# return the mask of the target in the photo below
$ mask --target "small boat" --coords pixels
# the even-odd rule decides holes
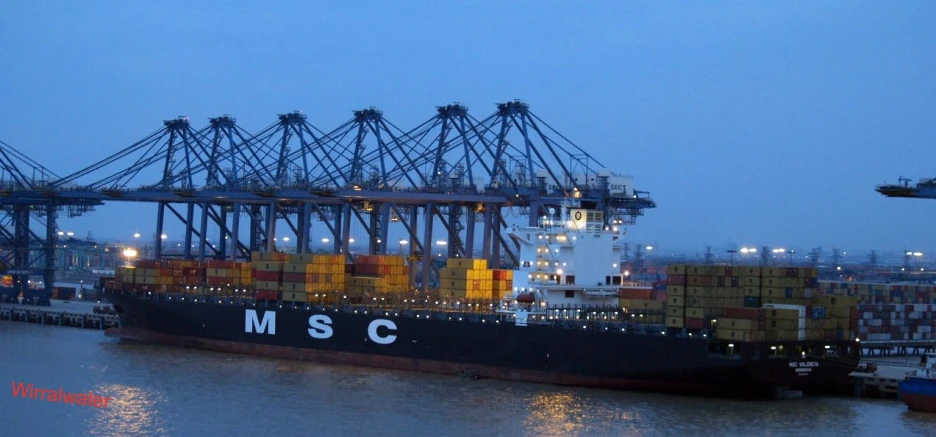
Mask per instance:
[[[909,375],[899,385],[899,390],[902,398],[910,410],[923,412],[936,413],[936,353],[925,353],[921,358],[920,368]]]

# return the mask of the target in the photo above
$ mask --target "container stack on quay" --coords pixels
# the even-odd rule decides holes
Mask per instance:
[[[691,265],[670,265],[668,269],[668,284],[666,306],[666,327],[684,329],[690,332],[715,329],[717,339],[744,342],[772,341],[848,340],[854,337],[857,326],[857,299],[847,296],[828,295],[822,292],[818,279],[818,272],[815,268],[801,267],[793,268],[773,267]]]
[[[513,270],[489,270],[486,259],[449,258],[445,268],[440,269],[439,274],[440,279],[439,294],[440,299],[461,299],[485,301],[499,300],[507,291],[512,289],[513,281]]]
[[[926,284],[862,283],[839,281],[820,281],[820,290],[827,295],[842,296],[857,299],[857,328],[858,338],[862,341],[887,341],[936,340],[936,286]]]
[[[353,274],[349,279],[349,296],[356,298],[369,294],[395,294],[407,291],[409,280],[409,267],[405,265],[405,257],[401,255],[357,255],[353,266],[349,268]]]

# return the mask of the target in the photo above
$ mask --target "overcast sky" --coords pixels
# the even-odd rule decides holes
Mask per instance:
[[[376,106],[398,127],[413,127],[435,115],[435,106],[460,101],[479,119],[493,113],[496,103],[519,98],[529,103],[532,111],[614,171],[634,175],[637,189],[648,191],[658,204],[629,229],[628,240],[675,251],[704,251],[704,246],[755,245],[856,250],[936,250],[932,226],[936,201],[885,198],[873,190],[879,183],[936,176],[936,3],[928,1],[656,2],[464,1],[338,2],[10,1],[0,3],[0,139],[60,174],[71,174],[161,129],[163,120],[186,114],[199,129],[213,116],[229,113],[248,131],[257,131],[276,121],[276,114],[302,109],[311,123],[327,131],[349,119],[352,110]],[[79,219],[63,219],[62,227],[97,238],[128,239],[134,232],[153,233],[156,208],[142,204],[108,205]]]

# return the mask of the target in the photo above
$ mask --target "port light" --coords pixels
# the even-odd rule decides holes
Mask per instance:
[[[733,348],[734,346],[734,344],[732,343],[728,345],[729,348]]]
[[[831,349],[831,346],[827,345],[826,344],[824,348],[828,350],[829,349]]]

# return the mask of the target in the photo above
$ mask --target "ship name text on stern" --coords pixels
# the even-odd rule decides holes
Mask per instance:
[[[245,333],[265,333],[269,335],[276,335],[276,311],[264,311],[262,319],[258,316],[257,311],[252,309],[245,309]],[[307,331],[310,337],[317,339],[330,339],[335,332],[332,326],[332,319],[326,314],[316,314],[309,317],[308,322],[309,327]],[[393,334],[382,334],[378,331],[379,327],[392,332],[397,330],[396,324],[392,320],[380,319],[373,319],[368,326],[368,336],[369,340],[379,344],[391,344],[396,340],[397,336]]]

